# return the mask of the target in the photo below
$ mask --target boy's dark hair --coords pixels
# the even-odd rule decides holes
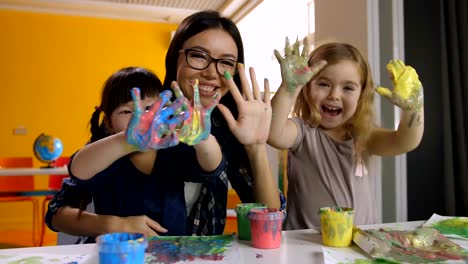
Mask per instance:
[[[239,31],[234,22],[227,18],[223,17],[216,11],[210,11],[209,10],[195,13],[185,18],[179,26],[172,40],[166,55],[165,65],[166,67],[166,74],[163,85],[166,89],[170,89],[171,82],[177,80],[177,68],[178,56],[182,56],[180,52],[185,41],[197,34],[210,29],[221,29],[227,32],[233,38],[238,50],[238,57],[237,61],[240,63],[244,63],[244,51],[242,39]],[[236,119],[238,114],[236,103],[229,91],[226,95],[221,98],[220,102],[229,108]],[[237,86],[241,87],[240,77],[237,73],[233,78]]]
[[[110,135],[106,127],[104,120],[100,123],[100,113],[104,112],[104,118],[109,118],[114,110],[121,105],[132,100],[132,98],[130,90],[134,87],[139,87],[141,94],[141,98],[158,96],[163,89],[160,79],[150,70],[140,67],[127,67],[119,70],[109,77],[104,84],[101,97],[101,103],[99,107],[97,107],[92,116],[90,122],[90,127],[91,137],[90,142],[94,142]]]
[[[112,74],[105,82],[102,90],[101,99],[101,104],[95,110],[92,115],[90,123],[91,138],[89,144],[106,137],[110,135],[106,127],[104,120],[100,122],[100,116],[101,112],[104,112],[104,119],[109,118],[114,110],[121,105],[130,101],[132,102],[131,89],[137,86],[140,90],[140,95],[142,99],[146,97],[154,97],[163,91],[162,83],[158,77],[150,70],[140,67],[127,67],[119,70]],[[82,213],[86,208],[87,204],[91,202],[91,198],[88,192],[81,188],[78,195],[79,197],[79,210],[78,217],[81,217]]]

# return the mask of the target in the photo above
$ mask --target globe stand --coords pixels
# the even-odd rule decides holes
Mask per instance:
[[[41,168],[49,169],[56,168],[58,167],[54,165],[56,164],[55,163],[58,158],[51,161],[47,161],[49,162],[41,161],[47,164],[46,166],[41,166]]]
[[[50,162],[49,164],[48,162],[46,166],[41,166],[41,168],[47,169],[51,169],[56,167],[52,165],[54,162]]]

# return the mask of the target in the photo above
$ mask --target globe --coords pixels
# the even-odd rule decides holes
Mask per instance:
[[[63,151],[63,145],[60,139],[43,133],[38,136],[34,142],[33,147],[33,151],[36,158],[42,162],[47,163],[50,168],[51,165],[55,160],[59,158]]]

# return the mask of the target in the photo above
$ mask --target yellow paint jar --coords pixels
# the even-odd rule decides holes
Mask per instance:
[[[338,207],[322,207],[319,212],[321,221],[322,243],[327,246],[338,247],[346,247],[350,246],[352,242],[353,226],[354,211],[352,208]]]

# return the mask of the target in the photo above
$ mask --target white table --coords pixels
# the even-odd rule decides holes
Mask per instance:
[[[14,176],[33,175],[61,175],[68,174],[68,171],[66,166],[62,166],[64,167],[43,168],[0,168],[0,176]]]
[[[311,229],[304,230],[283,231],[282,236],[282,243],[280,248],[276,249],[258,249],[251,247],[250,242],[234,240],[233,245],[238,245],[239,251],[239,259],[235,264],[265,263],[272,264],[280,263],[282,264],[291,263],[296,264],[309,263],[323,263],[323,259],[321,234],[315,230]],[[35,253],[62,254],[66,255],[69,254],[90,254],[90,257],[86,263],[98,263],[97,248],[96,244],[87,244],[83,245],[71,245],[63,246],[41,247],[10,249],[0,250],[0,255],[13,254]],[[404,229],[411,229],[421,225],[424,221],[422,221],[361,226],[364,229],[384,227]],[[360,251],[356,246],[343,249],[344,250],[354,250],[359,253]],[[225,262],[219,261],[220,264]]]

